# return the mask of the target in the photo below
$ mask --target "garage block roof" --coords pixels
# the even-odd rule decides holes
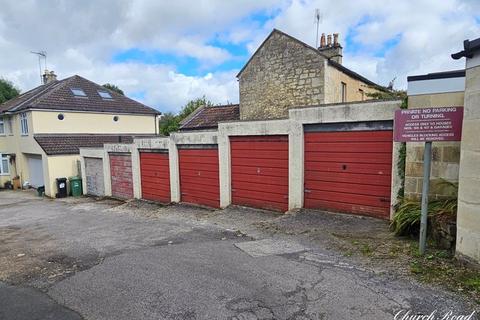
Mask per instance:
[[[181,122],[180,130],[193,130],[210,129],[214,129],[218,127],[218,122],[223,121],[230,121],[239,120],[240,116],[239,111],[239,104],[233,104],[229,105],[215,106],[202,107],[198,109],[192,114]]]
[[[41,134],[37,135],[34,135],[34,138],[47,155],[59,155],[80,154],[80,148],[101,148],[106,143],[125,143],[132,144],[134,137],[131,135],[113,135],[91,134],[84,135],[80,134],[67,135],[61,134]]]
[[[117,93],[91,81],[77,75],[61,80],[42,85],[24,93],[19,96],[0,105],[0,113],[21,111],[29,109],[52,110],[71,111],[94,112],[125,114],[160,114],[160,112],[139,102]],[[100,94],[108,93],[112,98],[105,98]],[[82,91],[85,95],[80,95],[73,93]]]

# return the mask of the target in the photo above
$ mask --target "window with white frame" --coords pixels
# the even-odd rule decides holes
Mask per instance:
[[[20,118],[21,132],[22,135],[28,135],[28,125],[27,114],[24,112],[20,114]]]
[[[0,175],[8,175],[9,173],[9,160],[8,155],[4,154],[0,154]]]
[[[0,117],[0,135],[4,135],[6,131],[5,128],[5,124],[4,117]]]

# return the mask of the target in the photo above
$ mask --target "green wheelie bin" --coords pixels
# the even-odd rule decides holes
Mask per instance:
[[[69,178],[70,185],[70,189],[72,194],[72,196],[77,197],[82,196],[83,192],[82,187],[82,180],[80,177],[76,176]]]

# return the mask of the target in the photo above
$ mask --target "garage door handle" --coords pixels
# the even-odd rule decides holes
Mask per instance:
[[[305,189],[304,192],[307,193],[311,193],[311,190],[307,189]]]
[[[387,198],[380,198],[380,202],[389,202],[391,201]]]

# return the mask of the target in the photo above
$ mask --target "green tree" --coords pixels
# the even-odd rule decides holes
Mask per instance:
[[[13,83],[7,80],[3,79],[0,78],[0,103],[2,103],[15,97],[19,95],[20,94],[20,90],[13,85]]]
[[[194,111],[200,107],[205,106],[213,106],[212,102],[208,100],[207,100],[205,96],[201,97],[203,98],[198,98],[190,101],[184,106],[182,108],[178,115],[180,119],[180,121],[184,119]]]
[[[379,91],[368,93],[366,95],[371,98],[376,99],[383,99],[381,100],[393,99],[404,100],[407,96],[407,94],[405,90],[398,90],[390,89],[392,90],[384,89],[380,89]]]
[[[180,126],[180,122],[187,117],[193,112],[197,109],[203,106],[213,106],[213,103],[207,99],[204,95],[203,97],[195,99],[190,101],[185,105],[182,108],[178,114],[176,115],[170,112],[164,114],[159,122],[160,133],[164,135],[169,135],[170,133],[178,130]]]
[[[176,131],[179,127],[179,123],[178,116],[170,112],[163,114],[162,117],[159,122],[160,132],[162,134],[167,136],[172,132]]]
[[[120,94],[123,95],[124,95],[123,89],[122,91],[118,86],[117,86],[113,84],[107,83],[102,86],[110,90]]]

